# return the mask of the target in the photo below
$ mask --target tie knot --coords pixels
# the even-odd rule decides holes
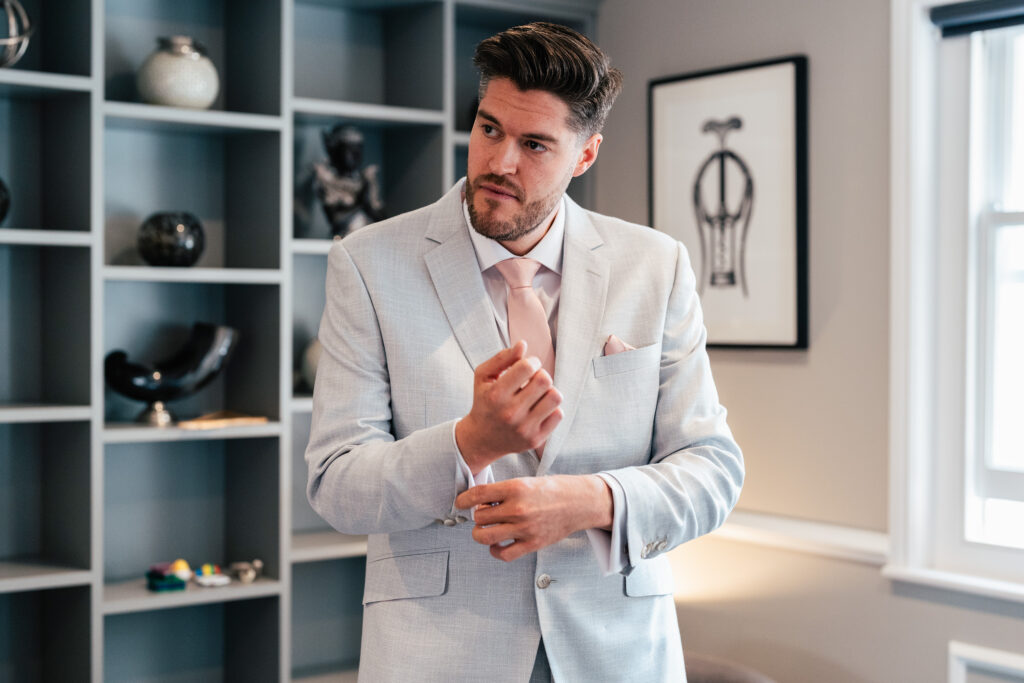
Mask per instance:
[[[533,279],[541,265],[539,261],[528,258],[512,258],[497,263],[495,266],[505,279],[510,288],[532,287]]]
[[[541,261],[529,258],[509,258],[495,264],[495,266],[512,289],[517,289],[521,287],[534,287],[534,277],[541,268]]]

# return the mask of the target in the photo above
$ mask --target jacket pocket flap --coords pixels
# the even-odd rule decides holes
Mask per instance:
[[[595,377],[601,377],[607,375],[627,372],[644,366],[656,363],[660,358],[660,344],[656,343],[641,348],[633,349],[610,355],[600,356],[593,359],[593,364]]]
[[[449,550],[444,550],[400,555],[381,558],[367,563],[363,604],[389,600],[436,596],[444,594],[447,588],[447,582]]]
[[[625,595],[633,597],[638,597],[671,594],[674,590],[674,583],[671,568],[666,558],[657,558],[645,562],[636,567],[625,579]]]

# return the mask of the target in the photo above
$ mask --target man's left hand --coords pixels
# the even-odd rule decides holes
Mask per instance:
[[[610,528],[613,511],[611,491],[602,479],[594,475],[556,475],[550,476],[517,478],[473,487],[460,494],[455,501],[456,508],[475,509],[474,518],[476,525],[472,533],[474,540],[490,547],[490,553],[496,558],[508,562],[557,542],[577,531],[593,528]]]

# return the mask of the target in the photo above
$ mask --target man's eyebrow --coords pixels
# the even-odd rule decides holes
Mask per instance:
[[[533,139],[553,144],[557,143],[558,139],[553,136],[543,133],[528,133],[521,136],[524,138]],[[482,109],[478,109],[477,115],[482,118],[487,120],[501,127],[500,121],[493,115]]]

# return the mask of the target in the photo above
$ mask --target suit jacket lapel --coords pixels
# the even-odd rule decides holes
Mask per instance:
[[[554,431],[545,446],[537,474],[545,474],[560,451],[570,430],[586,379],[592,373],[591,364],[594,357],[600,354],[603,341],[600,337],[599,330],[604,311],[609,275],[607,261],[598,254],[603,241],[587,214],[566,196],[567,211],[564,241],[562,274],[558,318],[554,383],[563,396],[563,420]]]
[[[485,289],[476,254],[469,236],[462,209],[461,187],[461,182],[439,200],[425,238],[439,244],[425,253],[425,262],[437,294],[453,332],[469,363],[474,368],[498,352],[503,346],[496,324],[491,303]]]

